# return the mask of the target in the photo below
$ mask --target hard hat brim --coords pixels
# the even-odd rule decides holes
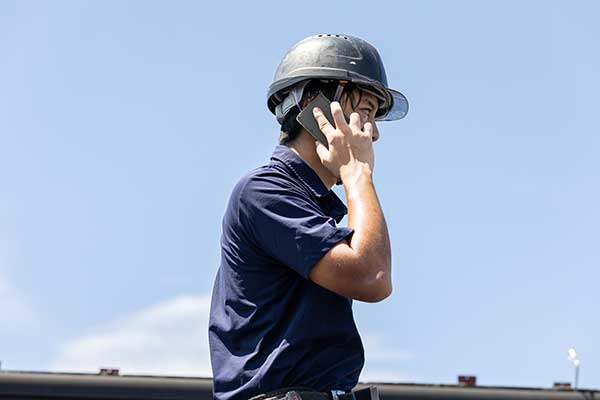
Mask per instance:
[[[374,118],[378,121],[391,121],[398,120],[403,118],[407,115],[409,107],[408,101],[404,95],[400,92],[393,89],[386,88],[385,90],[387,91],[391,98],[391,105],[385,114],[379,117]]]

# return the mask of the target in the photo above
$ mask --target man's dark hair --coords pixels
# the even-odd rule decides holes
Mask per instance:
[[[319,80],[311,80],[306,86],[303,93],[300,105],[304,107],[317,96],[320,91],[332,102],[338,85],[338,81],[330,82],[332,81],[326,82]],[[281,126],[281,130],[279,138],[279,144],[283,145],[287,145],[297,137],[302,127],[297,121],[296,118],[300,111],[297,107],[293,107],[286,115]]]

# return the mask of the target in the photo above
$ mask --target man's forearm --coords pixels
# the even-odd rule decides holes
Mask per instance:
[[[344,186],[348,203],[348,226],[355,230],[350,240],[350,246],[356,254],[369,282],[381,287],[382,293],[385,293],[385,297],[391,293],[391,247],[386,222],[376,193],[370,169],[367,165],[360,173],[344,182]]]

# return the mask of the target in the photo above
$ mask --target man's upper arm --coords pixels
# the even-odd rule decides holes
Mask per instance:
[[[325,215],[318,205],[299,190],[289,186],[289,182],[253,177],[245,185],[240,195],[240,213],[249,234],[259,247],[272,257],[281,263],[291,268],[304,277],[308,279],[312,269],[319,260],[337,244],[353,232],[350,228],[336,226],[333,218]]]
[[[325,288],[345,297],[368,302],[374,302],[381,301],[389,295],[386,289],[382,290],[382,277],[377,275],[373,276],[369,275],[369,270],[368,266],[364,264],[366,260],[362,259],[350,246],[348,240],[342,240],[324,255],[311,270],[310,275],[310,279],[314,282]]]

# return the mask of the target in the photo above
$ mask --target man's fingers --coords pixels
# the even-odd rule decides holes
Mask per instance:
[[[344,131],[344,126],[345,128],[348,124],[343,113],[343,111],[339,102],[332,102],[330,106],[334,121],[337,129]]]
[[[366,122],[363,127],[363,130],[369,137],[373,138],[373,126],[370,122]]]
[[[327,160],[329,152],[325,145],[324,145],[319,141],[315,141],[316,146],[316,150],[318,155],[322,161],[323,161]]]
[[[353,111],[350,115],[350,127],[360,130],[362,129],[360,117],[358,113],[354,112]]]
[[[321,110],[317,107],[313,108],[313,114],[322,133],[327,137],[327,135],[332,133],[336,130],[335,129],[329,122]]]

